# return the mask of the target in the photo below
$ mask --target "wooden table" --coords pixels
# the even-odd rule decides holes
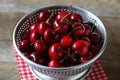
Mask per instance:
[[[43,0],[45,1],[39,0],[18,0],[20,1],[12,0],[8,0],[10,1],[5,0],[0,2],[0,80],[19,80],[19,75],[17,69],[14,55],[12,47],[12,35],[13,29],[16,24],[22,16],[23,16],[27,13],[32,11],[33,10],[41,7],[42,6],[46,6],[52,4],[66,4],[75,5],[86,9],[97,15],[102,21],[104,24],[107,30],[108,36],[108,45],[103,54],[100,58],[101,61],[106,73],[111,80],[120,80],[120,57],[120,17],[120,1],[118,0],[110,0],[112,1],[106,0],[94,0],[90,1],[80,0],[58,0]]]

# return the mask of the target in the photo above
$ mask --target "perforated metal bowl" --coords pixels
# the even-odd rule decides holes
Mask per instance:
[[[105,48],[107,43],[107,39],[106,30],[103,24],[100,19],[90,12],[84,9],[78,7],[72,6],[70,9],[70,5],[54,5],[52,6],[44,7],[34,11],[24,16],[17,24],[14,29],[13,36],[13,43],[15,48],[18,53],[28,64],[33,70],[37,71],[36,75],[37,73],[39,76],[39,73],[42,74],[43,80],[45,77],[43,75],[48,76],[48,78],[51,77],[50,79],[56,79],[56,80],[60,79],[64,80],[65,78],[65,80],[69,79],[70,80],[70,79],[72,75],[72,80],[77,79],[78,77],[78,75],[76,78],[76,74],[77,75],[84,72],[84,71],[89,69],[95,61],[96,60],[100,57],[103,52]],[[51,12],[54,12],[56,14],[61,11],[64,11],[77,13],[81,15],[82,15],[84,22],[89,22],[93,23],[96,27],[97,30],[100,34],[102,38],[102,42],[100,44],[100,49],[97,55],[88,61],[82,64],[70,67],[58,68],[52,68],[35,63],[28,59],[23,55],[24,54],[20,52],[19,48],[19,44],[21,40],[20,37],[21,33],[26,32],[30,26],[32,24],[38,22],[38,18],[37,17],[41,11],[44,11],[42,10],[47,10]],[[48,80],[47,78],[44,80]],[[80,78],[81,76],[79,75]]]

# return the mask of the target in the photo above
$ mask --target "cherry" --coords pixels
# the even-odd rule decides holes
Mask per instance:
[[[28,58],[33,61],[35,62],[39,61],[40,57],[39,53],[37,52],[32,52],[29,56]]]
[[[45,65],[46,59],[45,58],[40,56],[39,60],[37,62],[38,64]]]
[[[36,40],[34,44],[34,47],[35,51],[40,53],[44,52],[46,47],[43,41],[41,40]]]
[[[29,52],[34,52],[35,51],[34,48],[34,44],[30,43],[29,46],[30,44],[29,48]]]
[[[84,40],[88,42],[89,44],[89,49],[91,46],[91,42],[89,38],[87,37],[83,37],[82,40]]]
[[[27,56],[28,60],[31,53],[27,52],[23,53],[26,58]]]
[[[99,51],[97,47],[93,45],[92,44],[91,51],[93,54],[94,55],[96,55],[98,52]]]
[[[54,18],[48,18],[46,21],[47,24],[52,28],[53,28]]]
[[[59,20],[55,20],[53,24],[53,27],[55,31],[61,34],[65,34],[68,30],[68,26],[67,23],[58,21]]]
[[[38,30],[41,35],[43,35],[46,29],[49,28],[50,28],[50,26],[44,22],[41,22],[38,27]]]
[[[48,10],[43,10],[45,11],[41,11],[38,17],[38,18],[40,22],[45,21],[50,17],[51,13],[51,12],[46,11]]]
[[[61,40],[61,36],[50,28],[49,28],[47,29],[46,29],[43,36],[45,41],[48,42],[59,42]]]
[[[72,13],[70,16],[70,20],[72,24],[75,22],[81,22],[82,24],[83,20],[81,15],[76,13]]]
[[[73,40],[71,36],[70,36],[64,35],[66,36],[63,36],[60,42],[61,46],[64,48],[69,48],[72,44]]]
[[[54,59],[58,59],[57,60],[62,58],[63,56],[62,50],[63,50],[61,45],[59,43],[55,43],[51,45],[49,49],[49,54],[50,58]]]
[[[37,33],[38,29],[39,23],[34,23],[36,24],[31,25],[29,28],[30,33],[34,32],[35,30]]]
[[[69,67],[74,65],[73,61],[71,61],[67,60],[64,64],[65,64],[65,67]]]
[[[88,52],[86,56],[82,57],[81,56],[78,60],[80,64],[86,62],[92,58],[93,56],[94,55],[90,52]]]
[[[92,44],[97,45],[99,43],[100,39],[100,35],[96,32],[92,32],[90,35],[90,39],[92,43]]]
[[[75,41],[72,45],[72,50],[77,51],[77,54],[81,56],[86,56],[87,53],[89,48],[89,43],[86,41],[82,40],[79,40]]]
[[[33,31],[30,35],[30,42],[34,43],[34,42],[40,38],[40,37],[39,33],[34,31],[34,33]]]
[[[56,17],[56,20],[60,20],[63,19],[64,16],[67,16],[68,12],[62,11],[58,13]]]
[[[73,27],[73,32],[74,36],[81,37],[84,35],[85,31],[84,25],[78,22],[77,22],[75,23],[74,23],[72,27]]]
[[[71,58],[72,57],[68,57],[64,60],[63,64],[64,62],[65,67],[69,67],[74,65],[73,61],[74,62]]]
[[[59,67],[59,62],[56,60],[51,60],[48,65],[49,67],[53,67],[54,68]]]
[[[60,42],[60,41],[62,37],[60,34],[56,33],[54,33],[55,34],[54,37],[53,41],[54,40],[53,42]]]
[[[19,48],[21,52],[28,52],[29,48],[29,46],[30,42],[27,40],[22,40],[20,43]]]
[[[84,24],[85,30],[85,36],[89,37],[91,32],[92,32],[91,26],[88,24]]]
[[[21,34],[21,40],[29,40],[30,34],[29,32],[25,32]]]
[[[46,29],[43,36],[44,36],[44,40],[47,42],[53,42],[55,34],[53,30],[51,28],[47,28],[49,29]]]

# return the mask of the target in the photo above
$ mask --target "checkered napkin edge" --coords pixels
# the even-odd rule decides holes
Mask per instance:
[[[16,60],[18,70],[19,74],[21,80],[38,80],[32,73],[29,68],[28,64],[19,56],[14,47],[13,48]],[[106,74],[101,64],[100,60],[97,60],[94,64],[92,69],[90,73],[88,75],[84,80],[109,80],[109,79]]]

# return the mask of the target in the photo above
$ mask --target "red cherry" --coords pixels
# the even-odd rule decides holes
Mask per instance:
[[[38,17],[38,18],[40,22],[44,21],[44,22],[50,17],[51,13],[51,12],[46,11],[46,10],[42,11],[41,11]]]
[[[58,59],[57,60],[62,58],[63,57],[62,48],[60,44],[59,43],[55,43],[51,45],[49,49],[49,54],[50,58],[54,59]]]
[[[30,44],[29,46],[30,42],[27,40],[22,40],[20,43],[19,48],[21,52],[28,52],[29,50],[29,48]]]
[[[61,22],[57,20],[55,20],[53,24],[53,27],[55,31],[61,34],[65,34],[68,30],[68,26],[65,22]]]
[[[82,40],[84,40],[88,42],[89,44],[89,49],[91,46],[91,42],[89,38],[87,37],[83,37]]]
[[[48,65],[50,67],[56,68],[59,67],[59,62],[56,60],[51,60]]]
[[[85,30],[85,36],[89,37],[91,32],[92,32],[91,26],[88,24],[84,24]]]
[[[70,20],[72,24],[75,22],[81,22],[82,24],[83,20],[81,15],[76,13],[72,13],[70,16]]]
[[[34,43],[34,42],[40,38],[40,37],[39,33],[34,31],[34,33],[33,31],[30,35],[30,42]]]
[[[99,43],[100,39],[100,35],[96,32],[92,32],[90,35],[90,39],[92,43],[92,44],[97,45]]]
[[[54,31],[50,28],[49,28],[45,30],[44,35],[44,40],[47,42],[53,42],[53,40],[55,35],[56,34],[52,32]]]
[[[73,40],[71,36],[70,36],[64,35],[66,36],[63,36],[60,42],[61,46],[64,48],[69,48],[72,44]]]
[[[39,53],[37,52],[32,52],[29,56],[28,58],[33,61],[35,62],[39,61],[40,57]]]
[[[73,32],[74,36],[81,37],[84,35],[85,31],[84,25],[80,23],[77,22],[73,24]]]
[[[93,56],[94,55],[90,52],[88,52],[86,56],[82,57],[81,56],[78,60],[80,64],[86,62],[92,58]]]
[[[77,54],[81,56],[86,56],[87,53],[89,48],[89,43],[86,41],[82,40],[79,40],[75,41],[72,45],[72,50],[77,51]]]
[[[56,33],[53,34],[55,35],[53,40],[55,40],[52,42],[56,43],[54,42],[60,42],[60,41],[62,37],[60,34]]]
[[[37,62],[38,64],[45,65],[46,59],[44,57],[40,57],[38,61]]]
[[[53,28],[54,18],[48,18],[46,21],[47,24],[52,28]]]
[[[50,28],[50,26],[44,22],[41,22],[38,27],[38,30],[41,35],[43,35],[46,29],[49,28]]]
[[[25,32],[21,34],[21,40],[29,40],[30,34],[29,32]]]
[[[72,57],[69,57],[65,59],[64,63],[65,67],[69,67],[74,65],[73,61],[74,62],[71,58]]]
[[[41,53],[45,51],[45,47],[46,47],[43,41],[41,40],[36,40],[34,44],[34,47],[35,51]]]
[[[92,55],[96,55],[97,54],[99,50],[96,46],[92,45],[91,50],[91,52],[94,54]]]
[[[31,25],[29,28],[30,33],[34,32],[34,31],[38,32],[38,29],[39,23],[34,23],[36,24]]]
[[[60,20],[65,16],[69,13],[68,12],[62,11],[63,12],[59,12],[56,17],[56,20]]]

